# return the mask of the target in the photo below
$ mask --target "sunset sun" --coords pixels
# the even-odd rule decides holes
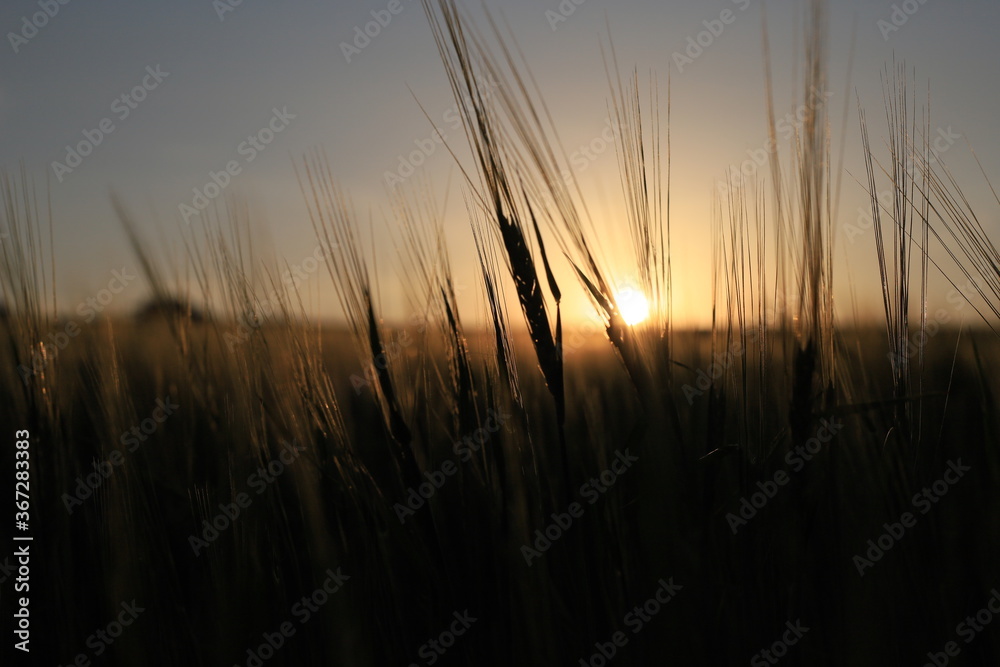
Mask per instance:
[[[617,295],[617,300],[619,308],[623,318],[628,325],[635,325],[640,323],[647,319],[649,315],[649,304],[647,299],[643,293],[631,287],[627,287],[620,290]]]
[[[0,597],[11,667],[30,664],[164,664],[502,667],[508,665],[908,665],[1000,664],[1000,136],[998,79],[1000,0],[605,1],[372,0],[368,2],[93,2],[0,0],[0,23],[10,47],[0,64],[0,473],[17,487],[0,554]]]

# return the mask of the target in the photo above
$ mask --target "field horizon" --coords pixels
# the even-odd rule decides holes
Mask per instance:
[[[662,24],[678,49],[664,48],[650,18],[664,8],[630,0],[639,17],[608,9],[596,59],[579,49],[597,7],[576,0],[502,12],[453,0],[389,1],[370,8],[326,8],[323,17],[363,15],[340,44],[324,39],[318,14],[216,0],[217,32],[148,7],[129,42],[159,44],[168,27],[189,38],[171,65],[147,64],[140,83],[112,103],[119,120],[92,120],[46,173],[0,167],[0,431],[15,502],[0,553],[0,601],[10,664],[276,667],[430,665],[600,667],[662,665],[996,666],[1000,647],[1000,198],[990,179],[998,160],[938,116],[938,101],[894,48],[925,36],[929,17],[966,44],[928,43],[931,52],[968,65],[941,85],[969,96],[940,106],[997,139],[991,92],[970,55],[997,44],[971,9],[910,1],[865,9],[817,0],[779,2],[769,14],[749,0],[682,4],[670,10],[695,29]],[[88,31],[56,16],[85,9],[42,0],[8,40],[19,61],[14,98],[23,100],[36,47]],[[426,124],[377,192],[356,184],[409,116],[394,89],[407,90]],[[256,101],[300,93],[312,106],[270,101],[261,129],[228,146],[247,118],[216,116],[211,101],[243,100],[248,87]],[[750,15],[759,16],[760,101],[748,89]],[[96,9],[79,26],[131,25],[126,5]],[[333,90],[308,49],[334,49],[344,60]],[[213,165],[198,186],[175,165],[207,156]],[[26,116],[15,103],[15,127],[44,127],[64,109]],[[607,119],[578,149],[575,137],[602,102]],[[117,170],[121,177],[96,210],[94,178]],[[723,108],[712,90],[729,85],[747,97]],[[604,100],[580,101],[596,72],[606,88]],[[188,194],[164,217],[158,197],[179,190]],[[692,214],[695,188],[709,188],[708,213]],[[659,76],[644,64],[653,47],[669,70]],[[373,75],[398,70],[417,77],[405,85]],[[715,156],[731,163],[722,177],[703,168]],[[298,127],[311,128],[320,144],[296,144]],[[761,141],[729,130],[754,121]],[[86,60],[125,69],[91,48]],[[338,130],[324,144],[317,116]],[[539,64],[562,76],[535,77]]]

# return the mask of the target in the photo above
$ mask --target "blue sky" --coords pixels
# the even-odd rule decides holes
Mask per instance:
[[[452,100],[419,0],[342,3],[246,0],[220,14],[220,0],[70,2],[9,0],[0,7],[4,43],[0,47],[0,166],[11,169],[24,161],[40,190],[51,194],[56,234],[57,278],[63,300],[74,303],[102,288],[112,270],[133,261],[111,207],[110,192],[118,192],[141,220],[142,229],[168,257],[183,257],[181,207],[233,160],[240,168],[224,191],[249,201],[259,240],[293,263],[312,254],[315,244],[292,165],[313,147],[325,148],[338,183],[349,192],[376,248],[385,313],[402,317],[407,309],[396,281],[384,176],[434,132],[416,100],[458,148],[462,137],[446,120]],[[663,90],[669,72],[672,82],[673,179],[675,278],[691,286],[678,296],[678,306],[692,323],[706,320],[711,250],[708,233],[714,183],[766,140],[760,0],[679,1],[675,2],[584,0],[560,23],[551,20],[559,1],[492,3],[511,25],[555,119],[568,154],[600,135],[607,117],[607,86],[600,51],[609,23],[621,65],[657,71]],[[845,167],[840,212],[849,223],[864,200],[854,177],[862,175],[855,93],[868,110],[874,141],[881,145],[884,123],[879,73],[895,57],[911,66],[922,102],[930,85],[932,126],[961,136],[945,157],[979,207],[990,233],[1000,230],[1000,218],[965,143],[972,144],[990,177],[1000,178],[1000,135],[997,131],[1000,4],[992,0],[911,0],[898,30],[883,30],[899,3],[854,0],[831,3],[830,73],[834,130],[838,139],[844,104],[848,110]],[[452,179],[446,222],[459,282],[477,280],[454,162],[444,150],[436,149],[418,170],[441,190]],[[803,2],[777,0],[767,4],[779,109],[793,110],[792,84]],[[590,159],[577,174],[593,209],[612,217],[620,194],[612,149]],[[838,281],[873,284],[874,252],[871,243],[841,243],[837,258]],[[732,20],[682,72],[675,56],[727,10]],[[67,148],[94,134],[108,118],[114,129],[68,174],[52,164],[66,162]],[[307,299],[320,315],[337,312],[325,274],[306,284]],[[246,140],[271,124],[277,109],[282,127],[262,150],[239,150]],[[374,16],[392,19],[359,51],[346,47]],[[608,223],[600,231],[610,250],[624,243],[624,228]],[[133,108],[117,98],[144,82],[155,84]],[[59,8],[36,32],[24,27],[43,7]],[[853,73],[848,88],[847,67],[854,22],[857,26]],[[122,308],[144,297],[141,286],[122,296]],[[168,74],[155,83],[146,68]]]

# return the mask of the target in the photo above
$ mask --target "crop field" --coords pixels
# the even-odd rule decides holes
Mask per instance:
[[[0,433],[18,510],[0,557],[6,652],[30,649],[30,665],[90,665],[478,665],[994,665],[1000,657],[1000,258],[994,241],[1000,200],[973,201],[939,159],[905,66],[885,66],[881,101],[855,109],[871,228],[856,248],[875,257],[877,270],[851,278],[882,310],[869,320],[835,297],[834,245],[844,239],[835,219],[836,131],[816,91],[826,90],[826,2],[805,2],[800,40],[799,118],[788,155],[774,153],[758,175],[736,179],[712,207],[710,325],[680,327],[672,310],[688,279],[673,268],[684,221],[671,214],[671,159],[670,84],[623,66],[608,49],[609,111],[625,215],[614,227],[628,243],[633,283],[621,290],[586,211],[588,194],[571,176],[544,98],[502,21],[474,21],[454,0],[423,0],[422,6],[461,121],[461,184],[475,272],[459,273],[434,196],[417,187],[389,191],[397,278],[373,258],[368,212],[339,186],[326,151],[294,156],[293,174],[308,216],[286,224],[307,230],[316,250],[294,266],[261,251],[246,208],[236,196],[204,212],[180,259],[163,251],[134,207],[114,193],[115,222],[132,255],[100,291],[74,309],[58,301],[46,189],[26,168],[0,175]],[[132,281],[149,289],[145,307],[131,314],[104,308]],[[315,317],[299,289],[301,284],[336,296],[337,317]],[[386,317],[380,296],[396,280],[414,316]],[[781,134],[769,70],[764,95],[771,141]],[[564,300],[571,291],[588,299],[590,319],[568,316]],[[17,573],[30,552],[30,606]]]

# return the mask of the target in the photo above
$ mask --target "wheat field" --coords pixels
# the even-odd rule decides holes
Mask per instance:
[[[971,202],[933,151],[905,66],[885,66],[883,99],[851,112],[861,130],[874,233],[866,241],[880,269],[856,285],[881,296],[882,319],[850,322],[848,304],[834,303],[835,159],[830,116],[807,92],[798,100],[807,111],[789,152],[718,199],[713,223],[711,328],[676,327],[671,304],[686,280],[670,266],[679,221],[670,211],[670,125],[670,84],[622,66],[609,48],[607,77],[626,218],[615,223],[629,241],[641,305],[629,304],[604,260],[587,212],[587,195],[564,170],[566,159],[543,96],[500,20],[477,25],[454,0],[421,1],[458,109],[470,159],[462,161],[461,184],[477,267],[472,287],[486,317],[463,311],[438,209],[425,188],[389,192],[406,292],[418,315],[405,323],[382,318],[379,283],[392,279],[371,258],[366,214],[338,184],[323,150],[296,157],[292,168],[304,202],[317,251],[302,275],[260,257],[242,201],[230,197],[188,241],[183,267],[161,254],[124,198],[114,197],[119,226],[134,255],[135,275],[119,274],[149,287],[148,305],[133,317],[57,307],[45,188],[25,169],[2,176],[2,289],[0,415],[4,435],[31,434],[32,664],[185,665],[766,665],[991,665],[1000,657],[1000,592],[999,254],[988,229],[1000,201]],[[825,90],[824,2],[810,2],[803,22],[800,91]],[[336,295],[343,319],[330,323],[311,316],[297,287],[305,278]],[[563,315],[563,295],[585,293],[599,325],[585,329]],[[950,289],[946,305],[930,309],[926,295],[934,284]],[[779,132],[768,78],[769,137]]]

